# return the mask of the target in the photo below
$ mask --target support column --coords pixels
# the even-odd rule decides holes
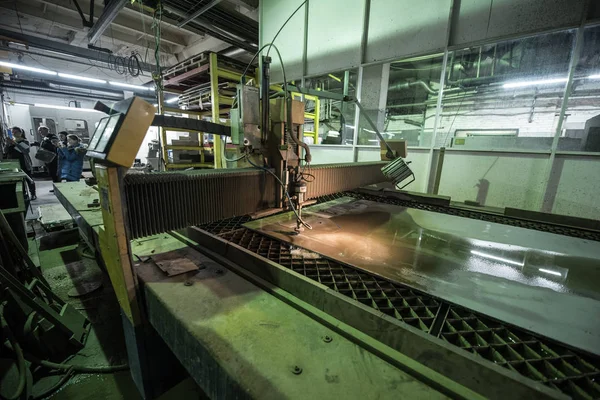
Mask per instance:
[[[360,102],[367,114],[376,125],[378,129],[382,132],[384,128],[387,97],[387,91],[389,80],[390,63],[363,67],[360,98]],[[355,146],[378,146],[378,142],[370,142],[364,137],[372,137],[372,140],[376,140],[377,136],[369,131],[373,130],[363,117],[358,120],[357,130],[358,134],[355,144],[354,161],[358,161],[358,150]]]
[[[209,61],[210,65],[211,100],[212,121],[217,124],[220,123],[220,106],[218,86],[218,70],[217,53],[211,53]],[[221,140],[221,136],[213,134],[214,168],[226,168],[223,158],[225,143]]]
[[[556,129],[551,148],[551,153],[547,163],[544,178],[544,191],[540,195],[538,200],[537,209],[542,212],[551,213],[554,205],[554,198],[560,182],[560,177],[554,180],[555,184],[552,184],[552,176],[555,163],[559,139],[562,133],[562,130],[569,99],[573,88],[573,79],[577,65],[579,61],[583,47],[584,35],[588,7],[587,2],[582,14],[581,23],[576,34],[568,72],[568,78],[566,84]]]

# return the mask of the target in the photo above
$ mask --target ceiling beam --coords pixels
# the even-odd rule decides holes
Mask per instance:
[[[248,51],[253,53],[257,50],[257,46],[253,45],[242,40],[219,28],[208,22],[203,22],[196,20],[190,22],[187,26],[191,25],[195,25],[199,26],[207,31],[209,35],[221,40],[232,45],[242,48]],[[165,11],[169,13],[177,16],[180,18],[187,18],[186,14],[170,6],[164,6]]]
[[[13,10],[1,8],[4,4],[0,3],[0,18],[4,23],[4,27],[11,30],[34,36],[55,40],[59,40],[68,43],[87,47],[87,39],[80,26],[81,22],[77,16],[65,13],[60,13],[56,10],[52,11],[48,8],[45,13],[42,8],[28,8],[29,15],[19,12],[20,17],[18,18]],[[113,41],[117,44],[123,43],[129,46],[138,46],[143,49],[148,43],[153,48],[154,42],[140,40],[139,34],[135,32],[128,33],[115,29],[111,29],[111,36],[103,38],[108,42]],[[166,55],[170,55],[177,50],[181,48],[181,45],[176,47],[163,43],[160,50]],[[66,31],[64,35],[57,36],[53,31],[59,28]],[[30,30],[28,26],[38,27],[36,30]],[[52,25],[47,21],[52,20]]]
[[[259,0],[229,0],[229,2],[236,5],[240,5],[247,8],[252,10],[256,10],[257,9],[259,4]]]
[[[59,8],[53,7],[47,7],[45,12],[39,3],[35,6],[27,7],[27,13],[19,12],[20,18],[17,22],[17,16],[12,8],[4,9],[7,3],[0,3],[0,14],[7,14],[1,15],[6,28],[27,34],[66,41],[70,43],[87,47],[87,39],[82,29],[81,20],[76,12],[66,12]],[[110,28],[110,36],[102,37],[107,41],[114,41],[144,48],[149,47],[154,48],[154,40],[152,34],[144,35],[134,30],[121,29],[121,25]],[[52,20],[52,26],[62,28],[72,31],[73,35],[63,38],[58,38],[51,36],[51,31],[39,33],[23,29],[21,22],[25,17],[31,18],[35,25],[39,24],[33,19],[38,19],[42,24]],[[160,50],[164,55],[169,56],[182,50],[185,47],[179,44],[175,45],[165,41],[161,41]],[[31,3],[31,0],[24,0],[20,3],[27,5]],[[8,23],[10,17],[14,17],[14,23]]]
[[[93,25],[89,31],[87,36],[90,44],[94,44],[102,35],[104,32],[111,24],[116,17],[119,12],[125,5],[128,0],[112,0],[105,7],[102,13],[96,22],[92,21]]]
[[[0,39],[5,39],[12,40],[18,43],[22,43],[35,48],[53,51],[77,57],[95,60],[104,63],[109,64],[112,62],[109,58],[111,55],[105,52],[93,50],[86,48],[74,46],[59,42],[30,35],[25,35],[18,32],[14,32],[0,27]],[[141,69],[145,71],[152,72],[155,70],[155,66],[144,62],[140,62]]]
[[[207,34],[206,30],[188,25],[178,29],[178,21],[163,15],[162,18],[162,35],[164,36],[166,32],[175,32],[191,34],[192,36],[191,41],[200,39],[193,36],[197,35],[202,37]],[[151,26],[153,19],[154,10],[146,5],[141,6],[139,2],[136,2],[136,6],[131,4],[127,4],[123,11],[122,15],[126,15],[131,18],[140,19],[145,19],[147,26]],[[66,0],[59,0],[64,1]]]
[[[213,7],[219,4],[219,3],[224,0],[212,0],[211,2],[202,7],[191,15],[178,24],[179,29],[180,28],[184,26]]]
[[[116,17],[112,23],[113,29],[124,30],[141,35],[142,34],[153,39],[152,25],[152,17],[140,13],[126,7]],[[173,45],[184,47],[189,44],[190,40],[189,35],[196,35],[196,33],[191,32],[184,34],[173,29],[164,29],[164,26],[161,33],[161,41]],[[39,0],[41,3],[58,8],[63,12],[79,16],[79,15],[70,0]],[[89,13],[84,10],[89,10],[90,0],[78,0],[79,3],[83,10],[84,15],[89,19]],[[94,13],[102,12],[100,8],[96,5]],[[20,0],[25,3],[33,0]],[[82,29],[83,25],[79,24],[78,29]],[[137,15],[132,15],[132,10]]]

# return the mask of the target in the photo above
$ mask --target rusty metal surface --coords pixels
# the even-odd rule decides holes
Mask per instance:
[[[307,188],[306,199],[312,199],[329,194],[337,193],[342,191],[359,188],[363,186],[386,181],[386,178],[380,169],[389,163],[384,162],[375,162],[371,163],[333,164],[312,167],[305,172],[314,175],[314,181],[307,183]]]
[[[173,230],[180,229],[193,225],[211,222],[235,216],[244,215],[262,209],[273,207],[275,199],[275,180],[264,171],[247,169],[243,170],[219,172],[215,171],[210,172],[134,174],[125,176],[125,190],[130,232],[133,239]]]
[[[127,174],[124,180],[124,188],[127,205],[129,229],[132,239],[184,228],[190,226],[214,222],[233,217],[245,215],[275,207],[278,185],[273,176],[262,170],[254,169],[228,169],[222,170],[156,173],[148,174]],[[307,200],[386,180],[380,169],[385,163],[378,163],[331,164],[307,169],[304,173],[311,174],[314,178],[307,186]]]
[[[152,259],[157,266],[168,276],[176,276],[187,272],[194,271],[205,268],[199,258],[194,255],[197,254],[193,252],[188,248],[184,248],[182,249],[178,249],[152,256]]]
[[[470,392],[462,389],[453,392],[458,385],[447,386],[448,380],[408,359],[400,369],[283,301],[203,255],[195,254],[207,268],[174,277],[164,277],[161,272],[142,263],[135,266],[144,290],[144,296],[149,321],[195,381],[210,398],[261,399],[373,398],[394,399],[403,394],[415,399],[437,399],[448,398],[442,391],[450,394]],[[414,376],[409,373],[418,368],[422,375]]]
[[[405,284],[441,298],[585,350],[600,354],[600,321],[592,316],[600,314],[600,291],[597,284],[600,280],[600,249],[595,242],[424,211],[348,198],[306,208],[305,219],[315,228],[298,235],[292,234],[295,221],[290,215],[284,214],[248,223],[244,225],[270,236],[344,262],[393,281]]]

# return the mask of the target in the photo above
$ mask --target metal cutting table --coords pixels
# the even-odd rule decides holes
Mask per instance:
[[[600,350],[597,318],[600,233],[591,225],[578,227],[526,218],[522,212],[511,215],[452,206],[451,200],[368,186],[388,179],[385,170],[397,169],[393,180],[413,174],[391,148],[385,154],[391,161],[313,166],[308,170],[300,163],[301,145],[288,137],[300,134],[303,118],[301,104],[294,104],[295,116],[271,113],[271,129],[262,140],[254,116],[244,126],[243,157],[253,168],[140,174],[128,170],[154,114],[152,106],[134,97],[114,105],[111,118],[120,128],[95,132],[91,142],[99,144],[90,153],[104,164],[95,166],[102,225],[94,225],[74,187],[58,188],[60,201],[80,218],[84,230],[91,231],[119,301],[132,376],[144,398],[153,398],[188,373],[210,398],[389,398],[404,397],[592,399],[600,397]],[[206,121],[206,128],[220,133],[221,126]],[[275,101],[275,110],[284,110],[283,103]]]

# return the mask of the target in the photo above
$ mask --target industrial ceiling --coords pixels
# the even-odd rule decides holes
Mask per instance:
[[[203,51],[215,51],[243,61],[249,61],[258,44],[258,0],[207,0],[199,1],[173,0],[163,1],[160,28],[160,40],[157,45],[155,39],[156,1],[137,1],[133,3],[123,0],[102,1],[96,0],[19,0],[0,2],[0,55],[3,60],[39,68],[51,69],[58,72],[84,75],[93,78],[109,79],[133,84],[147,84],[152,80],[150,71],[156,69],[157,59],[161,68],[168,67]],[[123,70],[123,66],[115,65],[115,59],[121,57],[126,60],[135,53],[142,73],[138,74]],[[26,80],[30,79],[39,83],[39,77],[22,71],[17,78]],[[154,51],[158,46],[157,58]]]

